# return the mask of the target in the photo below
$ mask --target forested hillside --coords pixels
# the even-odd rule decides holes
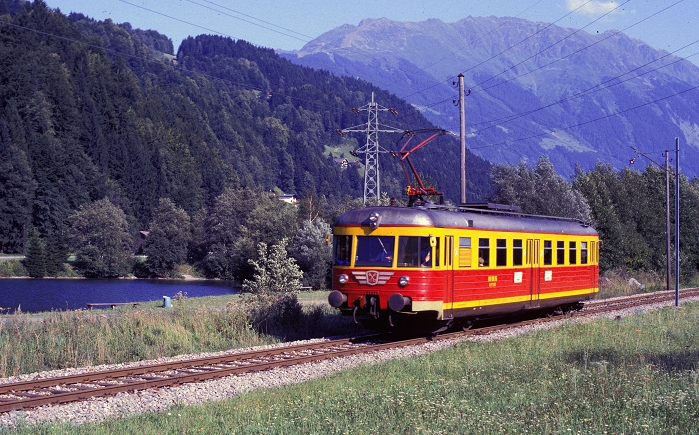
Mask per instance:
[[[65,231],[66,219],[81,206],[105,198],[124,211],[132,233],[147,229],[161,198],[168,198],[191,217],[209,212],[227,187],[236,191],[276,191],[325,198],[329,207],[363,195],[362,166],[352,165],[345,169],[337,165],[327,150],[353,148],[366,140],[362,134],[339,137],[334,130],[366,123],[366,115],[352,113],[351,108],[364,106],[375,92],[378,103],[398,110],[398,115],[381,121],[405,130],[431,126],[411,105],[363,81],[298,66],[278,57],[273,50],[212,35],[186,39],[174,56],[171,40],[155,31],[132,29],[128,23],[97,22],[81,14],[64,15],[40,1],[1,0],[0,5],[0,197],[0,253],[21,252],[28,237],[60,240]],[[458,196],[458,142],[445,137],[414,155],[415,164],[455,201]],[[397,159],[381,155],[381,190],[400,199],[405,183]],[[469,155],[469,192],[482,198],[488,189],[488,163]],[[383,137],[381,144],[388,149],[394,148],[398,135]]]

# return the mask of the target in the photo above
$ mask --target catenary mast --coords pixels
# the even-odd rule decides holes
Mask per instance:
[[[372,91],[371,102],[366,105],[359,108],[353,108],[352,111],[356,113],[364,112],[368,113],[367,123],[356,126],[336,131],[340,135],[351,132],[365,132],[367,137],[365,146],[359,149],[352,151],[353,155],[365,154],[365,169],[363,205],[377,203],[380,197],[379,156],[380,153],[386,153],[389,151],[379,146],[379,133],[402,133],[405,131],[400,129],[385,127],[380,124],[378,120],[378,112],[387,111],[395,115],[398,113],[395,109],[383,107],[376,103],[374,94]]]

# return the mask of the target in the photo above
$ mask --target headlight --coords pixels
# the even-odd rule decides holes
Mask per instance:
[[[345,284],[348,282],[348,277],[346,274],[342,274],[338,276],[338,281],[339,283],[344,285]]]
[[[401,276],[398,281],[399,286],[404,287],[408,285],[409,283],[409,277],[407,276]]]
[[[379,226],[380,216],[377,212],[372,212],[369,217],[370,227],[371,229],[375,229]]]

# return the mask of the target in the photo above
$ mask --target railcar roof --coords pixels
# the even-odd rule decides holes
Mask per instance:
[[[369,215],[373,212],[377,212],[380,217],[380,226],[387,225],[450,228],[471,228],[475,229],[566,234],[597,235],[596,230],[583,222],[571,219],[476,210],[461,211],[425,208],[393,207],[368,207],[349,211],[338,217],[335,226],[344,226],[369,225]]]

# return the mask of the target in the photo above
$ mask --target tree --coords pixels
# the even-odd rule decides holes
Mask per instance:
[[[577,168],[574,184],[584,195],[591,209],[591,220],[600,237],[600,269],[604,271],[613,268],[632,270],[647,270],[652,268],[651,251],[648,241],[643,235],[650,228],[647,208],[655,208],[647,201],[650,195],[648,184],[641,173],[626,168],[619,173],[609,164],[598,163],[595,168],[585,173]],[[661,207],[664,202],[660,199],[655,207]],[[661,233],[665,231],[661,226],[654,231]],[[656,250],[665,251],[661,244]]]
[[[586,221],[590,221],[590,209],[583,195],[561,176],[555,173],[553,166],[546,155],[542,155],[534,168],[529,169],[523,161],[518,167],[503,165],[494,166],[491,173],[495,187],[495,192],[491,199],[492,201],[517,206],[525,213],[576,218]]]
[[[332,263],[332,230],[329,224],[320,219],[316,219],[311,222],[304,221],[303,227],[299,230],[288,250],[290,255],[295,259],[303,272],[303,285],[318,289],[325,288],[328,283],[328,278]]]
[[[287,239],[282,239],[279,243],[270,247],[262,241],[257,245],[258,249],[257,260],[249,260],[255,271],[253,279],[243,281],[243,290],[246,294],[243,298],[243,303],[247,305],[245,310],[252,325],[258,332],[285,335],[298,326],[302,318],[302,308],[297,299],[297,293],[300,289],[302,273],[294,259],[287,256]]]
[[[28,241],[26,251],[25,259],[23,260],[23,264],[29,276],[33,278],[42,278],[47,275],[46,266],[46,259],[45,246],[42,240],[36,236],[32,236]]]
[[[24,230],[30,219],[32,208],[32,199],[37,184],[32,178],[31,170],[24,152],[10,143],[6,133],[0,132],[2,139],[0,143],[0,252],[9,253],[23,252],[23,244]]]
[[[301,278],[303,274],[293,258],[289,258],[287,254],[287,249],[288,239],[284,238],[279,243],[268,248],[267,244],[263,242],[258,243],[257,247],[258,251],[257,260],[249,259],[249,263],[253,266],[255,272],[252,280],[245,280],[243,283],[243,291],[255,294],[272,293],[293,293],[301,290]]]
[[[143,251],[147,258],[143,266],[149,275],[164,277],[171,273],[178,265],[184,263],[187,257],[187,249],[191,239],[191,232],[190,219],[186,212],[181,208],[176,207],[174,203],[168,198],[161,198],[159,204],[149,228],[149,233],[143,245]]]
[[[240,228],[244,220],[243,211],[254,205],[254,199],[244,194],[242,200],[238,191],[232,188],[226,188],[216,199],[212,210],[204,220],[204,230],[203,239],[196,250],[201,252],[203,256],[198,263],[208,277],[232,280],[236,278],[236,265],[234,255],[234,249],[236,241],[240,235]]]
[[[96,278],[111,278],[128,275],[132,261],[131,245],[132,241],[125,213],[106,198],[101,200],[82,206],[68,218],[72,224],[69,245],[74,250],[76,257],[75,267],[87,277]]]

